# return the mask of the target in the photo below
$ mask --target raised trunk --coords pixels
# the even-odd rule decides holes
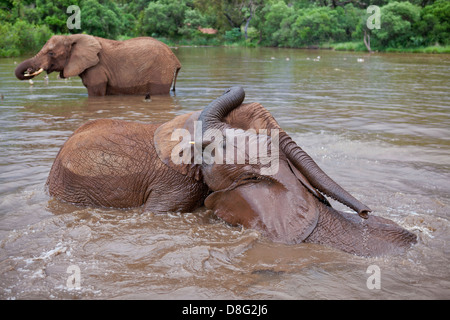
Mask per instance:
[[[305,242],[316,243],[339,249],[343,251],[361,256],[380,256],[390,254],[401,253],[409,248],[417,241],[415,235],[399,226],[392,221],[376,216],[371,216],[367,219],[362,219],[355,215],[337,211],[332,208],[321,205],[321,207],[318,223],[313,231],[305,240]]]
[[[298,146],[286,132],[282,131],[280,133],[280,148],[299,171],[306,177],[313,187],[325,194],[355,210],[362,218],[367,218],[367,213],[372,211],[370,208],[363,204],[351,195],[325,173],[322,170],[307,153]]]
[[[223,95],[211,102],[208,106],[204,108],[197,120],[202,122],[202,131],[203,139],[207,141],[209,139],[205,135],[206,131],[211,128],[218,129],[226,125],[222,121],[228,113],[236,108],[241,105],[245,97],[245,91],[240,87],[231,87],[224,92]]]

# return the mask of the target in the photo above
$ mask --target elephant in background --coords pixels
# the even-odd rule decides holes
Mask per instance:
[[[105,119],[90,121],[78,128],[61,148],[54,162],[47,181],[48,190],[51,196],[80,205],[124,208],[142,206],[147,210],[158,213],[174,212],[189,212],[204,205],[227,223],[255,229],[274,241],[288,243],[313,242],[333,247],[351,253],[364,256],[375,256],[402,252],[416,242],[415,235],[389,220],[369,214],[370,209],[352,196],[322,171],[314,161],[280,127],[268,110],[258,103],[243,103],[245,93],[241,87],[233,87],[208,105],[204,110],[179,116],[164,124],[151,124]],[[262,139],[267,147],[277,144],[279,152],[268,152],[267,157],[278,162],[277,170],[270,173],[266,171],[269,162],[251,158],[248,145],[243,148],[235,139],[229,137],[230,131],[258,144]],[[207,160],[205,152],[213,143],[219,160],[225,154],[220,152],[221,148],[234,154],[244,154],[245,162],[235,163]],[[173,137],[175,130],[183,130],[195,138],[198,123],[202,124],[200,142],[195,139],[184,144]],[[341,212],[333,209],[323,194],[330,196],[352,208],[358,215]],[[174,155],[178,155],[187,161],[174,161]],[[200,159],[196,159],[196,149],[202,151]],[[226,140],[217,139],[222,134]],[[278,132],[277,138],[272,132]]]
[[[174,92],[177,76],[182,65],[169,47],[163,43],[150,37],[143,37],[120,41],[110,40],[83,34],[76,34],[72,35],[58,35],[52,36],[38,53],[34,57],[24,61],[17,66],[15,70],[16,77],[21,80],[28,80],[44,71],[50,72],[59,71],[61,78],[80,76],[89,96],[122,95],[169,94],[172,83]]]

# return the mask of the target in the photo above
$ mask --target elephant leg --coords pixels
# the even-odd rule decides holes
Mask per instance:
[[[88,86],[87,88],[88,92],[88,96],[105,96],[106,94],[106,89],[107,85],[108,84],[105,83],[101,84],[93,86]]]
[[[87,70],[83,73],[80,76],[85,87],[87,88],[89,96],[105,96],[107,93],[107,89],[108,79],[106,75],[99,70],[95,70],[95,68],[90,68],[92,69]]]
[[[203,202],[208,192],[208,187],[204,184],[193,179],[174,172],[172,174],[177,177],[173,179],[169,178],[164,181],[164,183],[150,186],[149,195],[144,205],[144,211],[149,211],[155,213],[180,212],[190,212],[203,205]]]
[[[177,76],[181,68],[182,67],[180,67],[176,69],[174,78],[172,91],[175,91]]]

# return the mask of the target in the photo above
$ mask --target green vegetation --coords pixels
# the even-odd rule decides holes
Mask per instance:
[[[85,33],[112,39],[124,39],[140,36],[152,36],[172,45],[228,45],[302,48],[315,47],[319,48],[330,47],[336,50],[443,53],[450,53],[450,0],[415,0],[411,1],[373,0],[179,0],[136,0],[132,1],[116,0],[0,0],[0,57],[13,56],[37,52],[49,37],[54,34]],[[71,14],[66,12],[69,5],[78,5],[81,10],[81,29],[68,29],[66,22]],[[369,29],[365,23],[371,14],[366,8],[372,4],[380,7],[381,29]]]

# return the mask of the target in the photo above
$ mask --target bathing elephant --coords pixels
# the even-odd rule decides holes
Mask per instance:
[[[120,41],[110,40],[83,34],[76,34],[72,35],[58,35],[52,36],[38,53],[34,57],[24,61],[17,66],[15,70],[16,77],[21,80],[28,80],[44,71],[48,73],[59,70],[61,78],[80,76],[88,91],[89,96],[149,94],[169,94],[172,83],[175,91],[176,78],[181,67],[180,62],[168,46],[161,42],[150,37],[143,37]]]
[[[189,212],[204,205],[227,223],[255,229],[274,241],[288,243],[313,242],[333,247],[362,256],[370,256],[401,252],[410,247],[416,240],[416,236],[390,220],[369,214],[370,209],[352,196],[323,172],[313,160],[280,127],[269,111],[258,103],[243,103],[245,93],[241,87],[233,87],[208,105],[205,109],[179,116],[163,124],[150,124],[107,119],[89,121],[76,130],[61,148],[50,171],[47,184],[50,195],[63,200],[81,205],[123,208],[142,206],[146,210],[158,213],[173,212]],[[332,208],[324,195],[334,198],[356,211],[358,215],[338,211]]]

